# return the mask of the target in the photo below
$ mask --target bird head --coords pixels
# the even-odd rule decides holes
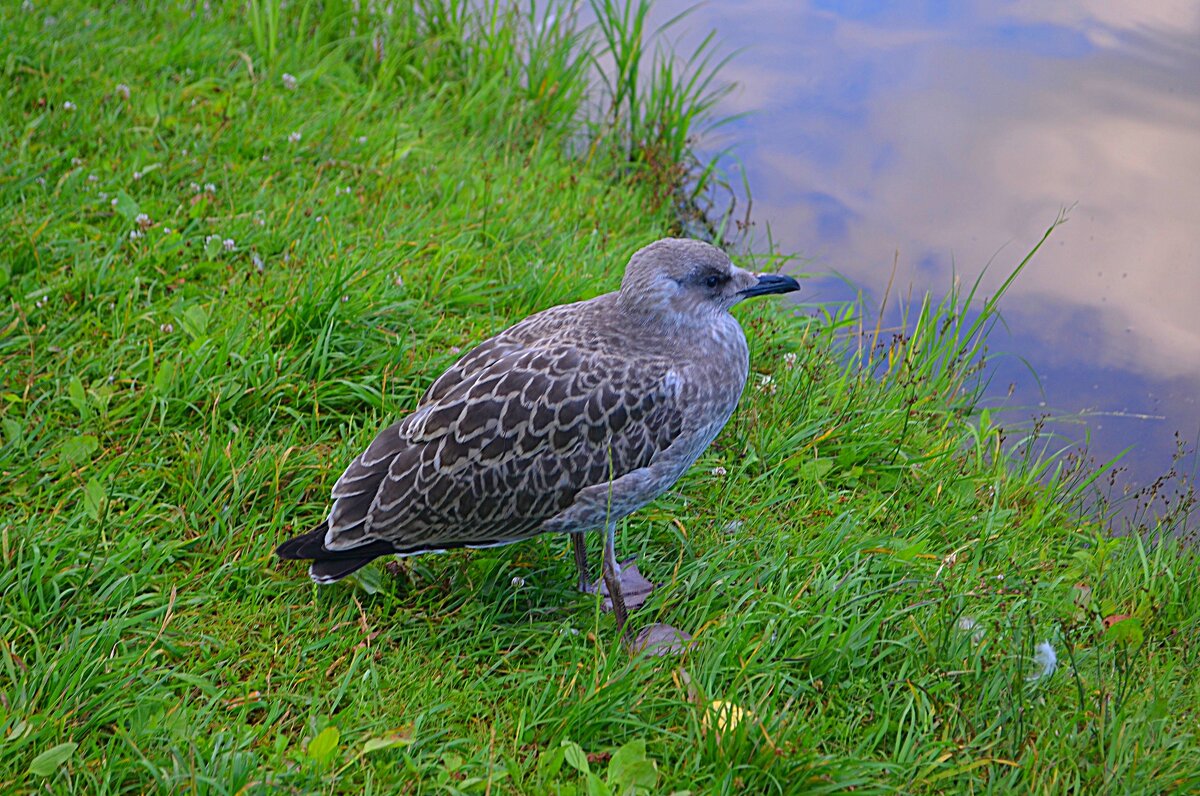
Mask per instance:
[[[628,263],[618,297],[618,303],[629,314],[648,320],[658,320],[674,326],[687,326],[709,321],[714,314],[726,312],[746,297],[799,290],[800,284],[791,277],[774,274],[757,274],[736,266],[721,249],[698,240],[667,238],[655,242],[635,252]]]

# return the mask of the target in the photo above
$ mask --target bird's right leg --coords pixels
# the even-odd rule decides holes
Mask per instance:
[[[578,590],[585,593],[592,593],[595,589],[592,583],[587,553],[585,532],[574,532],[570,534],[578,576]]]
[[[615,542],[616,522],[611,520],[606,526],[602,570],[602,574],[612,606],[618,629],[625,637],[627,641],[632,641],[632,636],[627,627],[628,612],[626,608],[621,586],[621,567],[616,558],[615,549]]]

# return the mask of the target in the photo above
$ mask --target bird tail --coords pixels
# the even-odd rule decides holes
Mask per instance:
[[[376,558],[394,553],[395,549],[390,543],[378,541],[352,549],[337,551],[328,550],[324,545],[327,526],[323,523],[311,531],[283,542],[276,549],[276,554],[283,560],[311,560],[309,574],[314,581],[321,584],[332,584],[368,564]]]

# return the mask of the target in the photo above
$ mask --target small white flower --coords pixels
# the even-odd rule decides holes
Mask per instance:
[[[197,182],[192,182],[188,185],[192,193],[200,193],[201,187]]]
[[[21,7],[22,11],[26,12],[30,12],[34,10],[34,6],[32,0],[23,0]]]
[[[76,111],[77,107],[73,102],[69,101],[65,101],[62,106],[63,110],[70,112]]]
[[[725,467],[721,466],[717,466],[712,468],[711,472],[712,476],[723,477],[727,475],[727,471]]]
[[[392,278],[394,285],[398,288],[404,288],[404,282],[402,276],[398,273],[393,273]]]
[[[281,78],[283,84],[286,89],[293,91],[297,89],[297,79],[292,75],[288,73],[284,73]]]
[[[110,205],[115,208],[118,204],[118,199],[114,197],[110,201]]]
[[[205,242],[206,246],[221,240],[220,236],[216,234],[212,234],[205,237]]]
[[[84,163],[83,159],[78,157],[72,157],[71,162],[72,166],[78,167]]]
[[[129,100],[131,93],[130,88],[127,84],[121,83],[116,86],[115,90],[118,95],[124,99]]]
[[[288,141],[293,144],[297,143],[301,140],[302,136],[299,131],[294,131],[288,135]]]
[[[460,346],[451,346],[449,349],[450,353],[457,355],[462,352]]]
[[[234,251],[236,247],[234,239],[227,238],[222,241],[223,248],[227,251]]]
[[[271,159],[270,158],[269,154],[264,153],[261,158],[262,162],[267,162]]]
[[[346,304],[349,300],[349,296],[344,294],[341,298],[341,302]]]
[[[46,181],[44,177],[39,177],[35,178],[35,182],[39,185],[44,187],[46,185]]]
[[[133,179],[136,181],[141,180],[143,176],[143,172],[135,170],[133,173]]]
[[[160,325],[160,331],[168,334],[173,333],[174,329],[173,324],[168,322]]]
[[[140,229],[130,230],[129,237],[130,241],[135,240],[142,238],[144,234]]]
[[[514,576],[511,580],[511,586],[514,588],[519,588],[524,586],[526,582],[522,577],[518,576]]]
[[[776,391],[776,387],[771,376],[767,375],[760,375],[757,390],[770,394],[774,394]]]
[[[149,216],[144,213],[139,213],[135,218],[135,222],[143,229],[152,226],[152,222]]]
[[[794,368],[796,364],[797,360],[797,354],[793,352],[790,352],[785,354],[783,358],[785,366],[789,369]]]
[[[164,234],[168,235],[172,234],[172,228],[168,227],[164,227],[163,230]]]
[[[319,215],[316,215],[314,219],[314,223],[319,223],[323,220],[323,216]]]
[[[1034,663],[1037,668],[1035,672],[1025,678],[1028,682],[1044,679],[1052,675],[1057,667],[1057,655],[1049,641],[1044,641],[1036,646],[1035,650]]]
[[[366,144],[368,140],[367,136],[363,135],[365,136],[359,136],[357,139],[357,143],[361,145]]]
[[[89,174],[86,180],[90,183],[94,183],[98,182],[99,178],[94,174]]]
[[[204,183],[203,190],[207,193],[215,195],[216,193],[216,188],[215,184],[211,183]]]
[[[257,252],[251,252],[251,259],[257,272],[261,274],[264,270],[264,262]]]

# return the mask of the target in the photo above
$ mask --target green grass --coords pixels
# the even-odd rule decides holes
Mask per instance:
[[[631,659],[594,599],[576,594],[565,540],[414,559],[396,576],[374,567],[374,588],[314,588],[299,565],[274,560],[273,545],[322,519],[331,482],[385,421],[405,411],[460,350],[533,310],[612,289],[631,250],[673,230],[678,170],[631,164],[628,138],[592,127],[590,146],[578,146],[586,82],[600,38],[535,24],[500,7],[423,1],[416,11],[355,15],[350,3],[268,2],[224,6],[131,4],[100,12],[69,2],[0,8],[5,102],[0,109],[0,432],[0,792],[598,793],[641,782],[662,793],[939,792],[1178,792],[1200,787],[1197,561],[1171,544],[1106,538],[1104,524],[1081,509],[1090,476],[1038,455],[974,408],[991,305],[968,321],[968,293],[914,307],[909,334],[886,337],[848,308],[747,308],[754,375],[732,424],[673,492],[624,522],[619,542],[661,586],[633,622],[666,621],[697,635],[683,661]],[[1039,642],[1058,651],[1054,675],[1028,681]],[[717,730],[714,700],[753,712],[733,729]],[[1102,618],[1132,614],[1105,632]]]

